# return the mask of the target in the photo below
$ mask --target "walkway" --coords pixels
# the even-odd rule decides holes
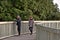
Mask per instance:
[[[36,34],[31,34],[33,35],[28,34],[24,34],[26,35],[15,36],[3,39],[4,40],[35,40]]]

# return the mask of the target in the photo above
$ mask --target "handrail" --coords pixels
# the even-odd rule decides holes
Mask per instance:
[[[60,40],[60,21],[41,21],[40,23],[36,23],[36,40]]]

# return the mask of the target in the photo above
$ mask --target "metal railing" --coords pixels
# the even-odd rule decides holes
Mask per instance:
[[[60,21],[40,21],[40,23],[36,23],[36,40],[60,40]]]
[[[14,35],[17,35],[17,26],[15,22],[0,22],[0,39],[6,38],[6,37],[14,36]],[[29,33],[29,26],[28,26],[28,21],[22,21],[22,24],[21,24],[21,34],[26,34]],[[35,25],[34,25],[33,32],[36,32],[36,28]],[[35,24],[35,23],[34,24]]]

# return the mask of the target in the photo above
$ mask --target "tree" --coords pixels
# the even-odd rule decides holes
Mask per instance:
[[[58,8],[57,7],[58,5],[57,4],[55,5],[53,4],[53,0],[43,0],[45,1],[41,0],[0,0],[0,21],[7,21],[14,20],[18,14],[19,15],[20,15],[23,21],[24,20],[28,20],[29,18],[29,16],[33,16],[35,20],[60,20],[60,13]]]

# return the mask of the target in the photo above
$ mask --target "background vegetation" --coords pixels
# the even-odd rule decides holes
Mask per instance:
[[[56,7],[58,7],[56,3],[54,6],[53,1],[54,0],[0,0],[0,21],[11,21],[15,19],[17,15],[20,15],[22,20],[28,20],[29,18],[29,16],[34,16],[32,17],[36,20],[60,20],[60,13],[58,8]]]

